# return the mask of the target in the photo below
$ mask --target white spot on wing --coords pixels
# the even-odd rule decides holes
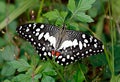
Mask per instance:
[[[97,39],[94,39],[94,42],[97,42]]]
[[[36,25],[34,22],[33,26],[33,30],[36,26]]]
[[[65,58],[62,58],[62,62],[65,62]]]
[[[93,49],[89,49],[89,52],[93,51],[91,50]]]
[[[58,59],[61,59],[62,57],[63,56],[59,56]]]
[[[85,34],[82,34],[82,38],[85,38]]]
[[[83,42],[88,43],[88,40],[86,39],[83,40],[85,41]]]
[[[81,50],[83,46],[81,41],[79,41],[79,46],[80,50]]]
[[[40,28],[37,28],[36,31],[39,32],[40,30]]]
[[[38,32],[34,35],[37,36],[39,35],[39,32]]]
[[[93,37],[91,35],[90,38],[90,42],[92,42]]]
[[[38,40],[40,40],[43,36],[44,33],[42,33],[38,36]]]
[[[72,46],[72,41],[68,40],[64,41],[59,49],[63,49],[62,48],[64,49],[68,47]]]
[[[97,48],[97,44],[94,44],[94,47]]]
[[[31,29],[27,28],[26,31],[27,32]]]
[[[102,49],[104,49],[104,45],[102,45]]]
[[[40,28],[44,28],[44,27],[43,23],[40,27]]]
[[[67,59],[70,59],[70,55],[67,55]]]
[[[86,43],[84,43],[83,46],[86,47]]]
[[[78,56],[79,55],[79,51],[76,55]]]
[[[72,43],[74,47],[77,45],[78,45],[77,39],[74,39],[73,43]]]
[[[74,60],[74,57],[71,57],[71,60]]]
[[[48,56],[51,56],[51,54],[52,53],[48,52]]]
[[[31,38],[31,35],[27,36],[30,38]]]
[[[45,51],[43,55],[46,56],[47,54]]]
[[[43,46],[42,51],[45,51],[45,47],[44,48]]]
[[[33,41],[33,38],[31,38],[31,41]]]
[[[39,48],[41,46],[39,42],[38,44]]]
[[[29,27],[31,27],[31,24],[29,24]]]
[[[45,40],[47,40],[50,36],[48,32],[44,35]]]
[[[51,35],[48,39],[48,40],[50,43],[51,46],[52,44],[55,49],[56,42],[56,38],[52,36]]]
[[[19,30],[23,29],[22,28],[22,26],[20,26]]]
[[[59,64],[59,61],[56,62]]]

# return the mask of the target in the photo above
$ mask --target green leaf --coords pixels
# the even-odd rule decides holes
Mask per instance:
[[[55,9],[56,10],[48,12],[42,16],[46,16],[44,17],[48,18],[49,21],[56,21],[56,24],[61,25],[64,23],[65,18],[67,14],[67,12],[62,11],[64,12],[59,12],[59,11]]]
[[[16,33],[17,22],[15,21],[11,22],[8,26],[10,28],[8,28],[10,32],[11,30],[11,33]]]
[[[36,54],[36,53],[33,47],[30,43],[26,42],[23,42],[23,43],[20,48],[21,48],[21,52],[23,50],[27,52],[27,53],[31,55]]]
[[[55,25],[63,25],[66,15],[67,17],[67,12],[62,11],[61,13],[60,11],[60,16],[58,17],[61,17],[57,19]]]
[[[46,16],[44,17],[48,18],[48,20],[55,20],[59,18],[59,14],[58,10],[54,9],[56,10],[48,12],[42,16]]]
[[[0,47],[1,47],[5,46],[6,42],[3,38],[0,37]]]
[[[16,70],[11,66],[9,64],[5,64],[2,69],[1,74],[5,76],[10,76],[14,74]],[[9,70],[8,71],[8,69],[9,69]]]
[[[2,82],[11,82],[11,81],[7,79]]]
[[[94,0],[79,0],[79,2],[77,8],[78,11],[85,11],[91,8],[93,3],[96,1]]]
[[[21,59],[17,60],[15,60],[10,62],[9,64],[13,66],[13,68],[17,69],[19,72],[25,71],[29,69],[30,67],[30,66],[25,60]]]
[[[31,76],[26,74],[19,74],[18,76],[14,77],[13,81],[14,79],[14,82],[32,82],[33,80]]]
[[[56,71],[50,68],[46,68],[43,72],[45,75],[48,75],[53,76],[58,74],[55,72]]]
[[[81,71],[79,70],[77,70],[75,77],[74,75],[75,82],[83,82],[85,79]]]
[[[13,45],[9,45],[7,46],[4,48],[2,48],[4,49],[0,51],[1,54],[3,59],[7,61],[10,61],[15,59],[15,55],[17,54],[17,48]]]
[[[89,57],[91,64],[95,67],[102,66],[107,64],[107,61],[105,55],[101,54],[96,55],[98,56],[93,56]]]
[[[34,78],[36,80],[37,80],[41,79],[42,75],[40,72],[39,74],[35,75]]]
[[[93,22],[93,20],[90,16],[85,14],[86,13],[80,12],[78,13],[76,13],[75,19],[76,19],[83,22]]]
[[[115,54],[114,56],[116,56],[114,58],[115,62],[114,60],[115,66],[114,64],[115,68],[115,72],[118,73],[120,72],[120,64],[119,66],[120,62],[120,54],[119,56],[120,52],[120,44],[119,46],[118,44],[114,46],[114,48],[115,52],[114,50]],[[112,51],[112,50],[111,49],[111,51]]]
[[[5,13],[6,9],[6,5],[5,2],[1,1],[0,2],[0,7],[1,5],[0,9],[0,13]]]
[[[41,81],[42,82],[55,82],[55,79],[49,76],[44,76]]]
[[[69,0],[68,5],[67,6],[69,10],[73,13],[74,13],[76,7],[75,2],[75,0]]]

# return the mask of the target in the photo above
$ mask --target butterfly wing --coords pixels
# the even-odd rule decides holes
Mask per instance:
[[[51,25],[39,23],[28,23],[20,26],[16,29],[19,35],[26,40],[27,40],[34,46],[35,46],[37,53],[42,57],[40,58],[44,60],[45,58],[46,60],[46,56],[47,56],[52,59],[51,50],[54,49],[56,42],[56,40],[55,35],[59,32],[59,28],[56,27]]]
[[[61,53],[62,54],[55,59],[55,60],[58,64],[63,65],[67,65],[76,61],[82,58],[83,58],[93,55],[100,53],[101,53],[105,50],[103,50],[103,45],[101,41],[94,37],[90,35],[85,34],[81,32],[69,30],[66,30],[66,34],[64,38],[63,36],[63,40],[61,45],[59,49],[59,50]]]

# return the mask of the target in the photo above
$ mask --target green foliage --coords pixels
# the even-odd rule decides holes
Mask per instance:
[[[57,0],[59,1],[53,0],[51,3],[51,0],[14,0],[14,2],[10,1],[12,2],[7,3],[6,0],[1,0],[0,3],[0,58],[0,82],[59,82],[85,82],[83,81],[90,82],[110,82],[108,81],[114,82],[118,82],[120,81],[120,77],[119,73],[120,71],[120,54],[119,56],[120,50],[120,38],[119,25],[120,21],[119,18],[120,16],[119,11],[120,1],[116,1],[112,0],[113,1],[99,0],[68,0],[68,3],[64,0]],[[31,12],[34,11],[36,19],[36,22],[48,23],[53,24],[59,26],[63,26],[61,25],[66,24],[67,28],[68,29],[80,31],[85,31],[83,32],[89,33],[89,32],[93,34],[101,40],[105,45],[105,53],[96,56],[92,56],[84,59],[68,66],[64,67],[57,65],[52,61],[51,60],[47,61],[44,61],[40,60],[39,56],[35,51],[34,47],[32,46],[27,42],[19,38],[16,32],[16,27],[20,24],[24,22],[26,21],[24,20],[32,21],[30,20]]]

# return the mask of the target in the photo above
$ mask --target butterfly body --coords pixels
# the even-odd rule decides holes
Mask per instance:
[[[79,59],[84,58],[89,56],[94,55],[98,53],[102,53],[104,51],[103,49],[103,45],[101,41],[94,37],[81,32],[69,30],[66,30],[64,26],[62,27],[64,28],[59,28],[55,26],[47,24],[37,23],[27,23],[29,24],[25,24],[18,27],[17,30],[18,34],[23,38],[29,41],[35,47],[38,54],[40,55],[41,59],[46,60],[48,56],[51,60],[54,56],[56,62],[61,65],[69,65],[69,64],[79,60]]]

